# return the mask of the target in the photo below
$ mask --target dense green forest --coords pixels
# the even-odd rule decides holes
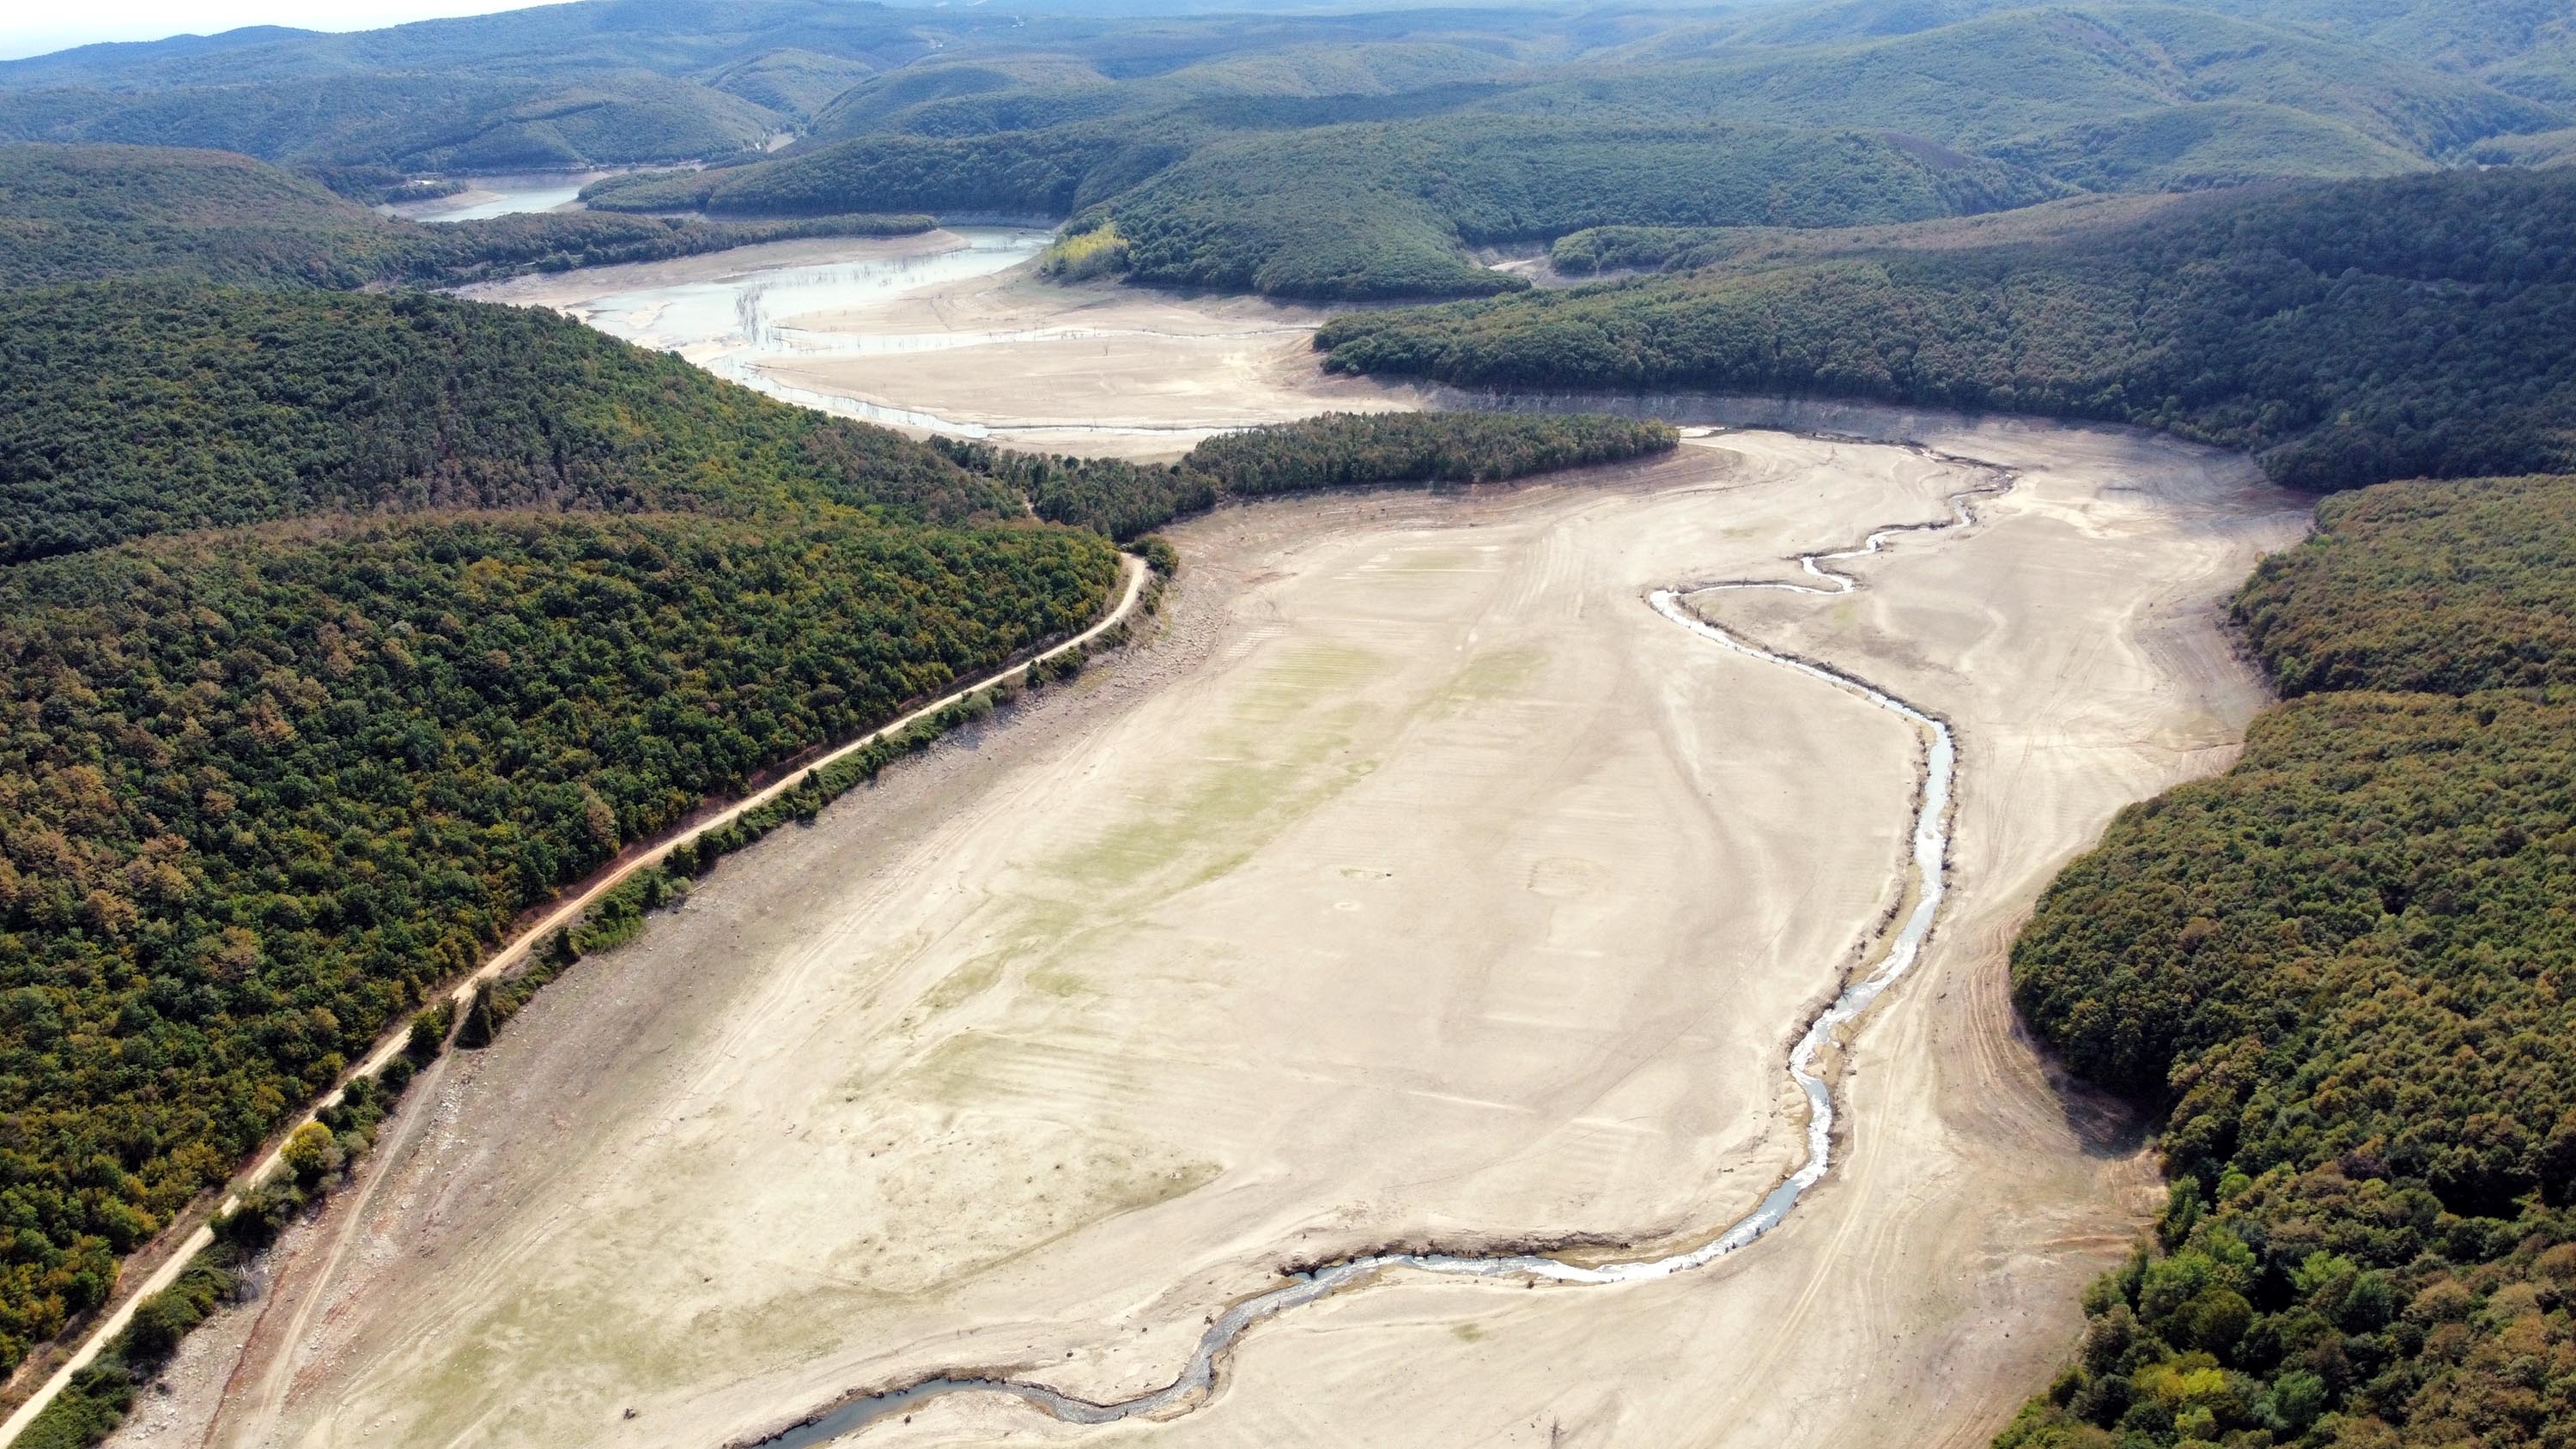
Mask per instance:
[[[2268,558],[2238,601],[2238,615],[2285,695],[2364,688],[2462,693],[2485,689],[2576,685],[2576,527],[2576,479],[2544,477],[2414,484],[2337,496],[2320,504],[2315,542]]]
[[[2576,1283],[2576,1024],[2567,1001],[2576,958],[2576,707],[2558,663],[2576,605],[2576,477],[2383,485],[2327,504],[2311,542],[2267,563],[2237,601],[2260,653],[2299,698],[2258,719],[2235,769],[2122,812],[2101,845],[2053,884],[2013,951],[2013,991],[2026,1018],[2081,1075],[2164,1108],[2162,1151],[2174,1192],[2154,1244],[2086,1295],[2088,1326],[2075,1363],[1997,1442],[2006,1449],[2185,1444],[2417,1445],[2561,1443],[2576,1409],[2565,1397],[2570,1286]]]
[[[640,173],[604,179],[584,189],[584,204],[602,211],[704,210],[712,214],[808,215],[871,209],[990,212],[1027,216],[1063,215],[1088,198],[1084,188],[1091,173],[1133,150],[1135,142],[1105,134],[1046,135],[1005,134],[960,138],[897,136],[863,138],[778,162],[673,174]],[[1176,142],[1153,146],[1146,172],[1175,161],[1184,151]]]
[[[210,145],[318,172],[526,170],[753,156],[777,134],[798,131],[875,77],[903,75],[907,66],[982,56],[1005,70],[1034,53],[1060,71],[1149,77],[1243,57],[1241,71],[1173,83],[1172,92],[1295,92],[1422,79],[1439,70],[1420,51],[1492,56],[1571,27],[1535,12],[1407,13],[1258,20],[1219,18],[1110,21],[960,8],[937,11],[825,0],[724,0],[684,6],[588,1],[336,35],[261,28],[152,44],[93,47],[0,63],[0,140]],[[1301,46],[1341,53],[1332,62],[1289,68],[1280,55]],[[1466,28],[1477,50],[1420,41]]]
[[[864,524],[548,515],[433,519],[172,540],[13,567],[0,580],[0,1115],[13,1124],[0,1210],[20,1231],[0,1252],[0,1360],[102,1299],[120,1254],[233,1165],[433,985],[470,967],[521,910],[762,768],[883,719],[899,704],[1089,620],[1106,602],[1116,559],[1094,536],[1060,530],[921,531]]]
[[[594,208],[651,211],[694,208],[749,215],[913,208],[1058,215],[1097,203],[1127,241],[1126,266],[1139,281],[1345,299],[1518,290],[1526,281],[1473,263],[1467,245],[1540,240],[1603,224],[1823,226],[1905,221],[2009,208],[2048,199],[2062,189],[2024,169],[1913,147],[1872,135],[1744,124],[1624,126],[1533,117],[1484,117],[1297,129],[1205,143],[1198,127],[1139,131],[1104,125],[967,137],[870,136],[774,163],[661,177],[611,178],[584,193]]]
[[[446,285],[523,272],[668,258],[804,236],[909,234],[930,229],[928,216],[820,216],[781,221],[714,223],[571,212],[526,214],[426,225],[384,216],[265,163],[220,151],[157,147],[0,145],[0,289],[137,276],[181,277],[227,283],[352,288],[381,283]]]
[[[1138,280],[1299,296],[1357,298],[1460,294],[1520,289],[1524,279],[1474,265],[1461,246],[1545,240],[1604,224],[1831,226],[1903,221],[2009,208],[2049,199],[2058,189],[2030,172],[1905,146],[1875,135],[1755,125],[1618,126],[1513,117],[1322,128],[1210,146],[1109,206]]]
[[[1484,483],[1668,452],[1678,445],[1678,432],[1665,423],[1595,414],[1500,414],[1465,412],[1386,412],[1363,414],[1327,414],[1293,423],[1221,435],[1194,446],[1181,467],[1211,475],[1225,493],[1247,496],[1330,487],[1408,482]]]
[[[278,161],[370,200],[425,174],[682,160],[715,162],[703,170],[607,178],[590,195],[597,209],[774,218],[882,212],[1113,218],[1132,245],[1119,255],[1137,281],[1326,297],[1481,295],[1520,284],[1475,262],[1476,246],[1547,242],[1589,226],[1852,225],[1974,213],[2066,192],[2195,190],[2283,177],[2372,178],[2527,150],[2576,125],[2576,72],[2562,27],[2497,15],[2500,32],[2439,15],[2436,0],[2386,0],[2373,26],[2328,24],[2299,0],[2040,6],[1964,1],[1852,10],[1841,2],[1591,15],[1534,8],[1269,17],[1098,18],[759,0],[680,8],[582,0],[567,6],[329,36],[272,31],[0,62],[0,139],[207,145]],[[537,257],[614,257],[614,245],[569,237]],[[437,279],[418,268],[368,280]]]
[[[1113,587],[1116,555],[1095,533],[1031,526],[1018,488],[883,430],[791,408],[553,315],[418,295],[220,289],[157,281],[0,292],[0,790],[0,1208],[17,1235],[0,1246],[0,1361],[8,1364],[108,1293],[120,1256],[233,1166],[433,985],[467,968],[529,907],[717,793],[1092,618]]]
[[[217,85],[135,93],[129,89],[0,91],[0,140],[206,146],[316,169],[379,166],[407,170],[525,170],[676,161],[756,151],[785,121],[766,108],[707,87],[647,73],[605,73],[564,81],[449,74],[327,76],[266,85]]]
[[[1032,512],[1048,521],[1089,528],[1122,542],[1139,537],[1180,516],[1204,511],[1216,505],[1217,480],[1177,465],[1141,464],[1118,459],[1023,453],[982,443],[942,437],[932,439],[932,446],[970,472],[1002,481],[1029,498]]]
[[[1419,486],[1497,482],[1670,451],[1679,444],[1677,432],[1666,424],[1594,414],[1515,414],[1472,412],[1390,412],[1367,414],[1332,414],[1218,435],[1198,444],[1178,462],[1159,466],[1113,459],[1017,453],[963,440],[935,439],[932,446],[970,472],[998,480],[1025,495],[1039,518],[1094,529],[1123,543],[1176,518],[1210,508],[1221,499],[1344,486]]]
[[[1688,274],[1333,320],[1316,337],[1332,368],[1472,385],[1822,393],[2122,420],[2255,451],[2276,480],[2319,492],[2408,475],[2461,476],[2576,467],[2576,247],[2576,171],[2484,171],[2209,196],[2049,241],[1907,247],[1864,235],[1845,247],[1752,248]]]
[[[748,512],[788,505],[890,508],[937,521],[1019,512],[1017,495],[889,432],[788,406],[718,380],[673,356],[631,347],[556,314],[407,294],[284,293],[133,285],[0,292],[0,562],[90,548],[137,536],[338,510],[511,507]]]
[[[1672,446],[1669,428],[1607,419],[1438,413],[1288,424],[1212,440],[1174,471],[1107,460],[1055,459],[911,443],[885,430],[778,403],[665,354],[635,348],[551,313],[408,295],[252,292],[156,285],[0,292],[0,563],[87,549],[147,535],[338,511],[523,508],[759,514],[786,508],[874,509],[938,523],[1036,513],[1125,538],[1211,501],[1215,491],[1269,491],[1286,472],[1335,473],[1334,482],[1510,477]]]
[[[2468,60],[2419,54],[2242,8],[2232,17],[2156,4],[1874,6],[1865,21],[1831,4],[1758,6],[1764,21],[1711,21],[1705,12],[1632,14],[1571,34],[1552,16],[1459,15],[1455,30],[1200,57],[1174,68],[1105,57],[1106,35],[986,53],[972,44],[866,80],[824,108],[789,152],[686,173],[609,179],[589,194],[601,208],[756,216],[896,209],[1110,218],[1130,244],[1118,258],[1142,282],[1343,298],[1494,294],[1522,283],[1475,264],[1474,246],[1548,241],[1594,226],[1844,226],[1986,212],[2068,192],[2193,191],[2286,177],[2356,179],[2415,172],[2569,126],[2556,100],[2509,91]]]

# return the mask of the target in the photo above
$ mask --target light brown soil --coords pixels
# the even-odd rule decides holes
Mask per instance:
[[[727,863],[678,914],[546,990],[495,1046],[422,1083],[366,1182],[281,1258],[278,1290],[199,1337],[120,1443],[713,1446],[863,1386],[963,1364],[1047,1369],[1062,1387],[1100,1397],[1167,1380],[1214,1309],[1268,1283],[1277,1263],[1387,1243],[1663,1234],[1741,1213],[1794,1154],[1799,1120],[1784,1047],[1891,901],[1912,779],[1912,738],[1894,717],[1792,673],[1716,650],[1651,614],[1641,593],[1682,580],[1791,575],[1784,556],[1928,517],[1979,471],[1908,450],[1742,432],[1649,467],[1469,500],[1369,494],[1227,510],[1179,530],[1188,567],[1163,636],[1114,666]],[[1208,1406],[1169,1425],[1075,1431],[1004,1401],[949,1399],[871,1436],[891,1443],[1076,1438],[1241,1443],[1970,1443],[1988,1434],[2066,1349],[2079,1282],[2124,1252],[2150,1175],[2118,1118],[2048,1086],[2004,999],[2002,949],[2043,881],[2124,802],[2225,763],[2260,690],[2223,642],[2213,602],[2300,518],[2239,461],[2120,433],[1949,427],[1933,444],[2024,470],[1974,531],[1908,537],[1852,566],[1861,594],[1704,596],[1711,614],[1763,641],[1832,660],[1952,719],[1963,747],[1954,903],[1922,968],[1863,1025],[1846,1082],[1848,1153],[1784,1228],[1700,1277],[1608,1290],[1391,1280],[1255,1329]]]
[[[641,290],[735,277],[763,269],[827,262],[921,255],[956,249],[965,243],[956,233],[936,228],[925,232],[885,238],[816,237],[766,243],[691,256],[527,275],[455,289],[457,295],[498,303],[566,309],[597,298]]]
[[[1327,312],[1258,298],[1182,296],[1111,284],[1061,286],[1016,270],[890,297],[862,310],[809,314],[791,324],[816,333],[911,337],[1003,334],[1003,338],[958,348],[766,364],[764,371],[781,381],[830,395],[927,412],[945,420],[994,428],[999,441],[1063,451],[1143,456],[1177,453],[1204,431],[1291,420],[1327,410],[1372,411],[1421,406],[1417,390],[1360,379],[1327,377],[1317,370],[1310,337]]]

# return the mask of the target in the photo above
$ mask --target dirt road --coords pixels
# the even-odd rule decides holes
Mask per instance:
[[[526,925],[450,992],[450,1001],[461,1009],[481,986],[518,965],[537,944],[573,922],[619,884],[705,832],[722,827],[798,787],[801,769],[708,814],[646,848],[632,853]],[[211,1229],[199,1225],[139,1284],[121,1285],[118,1305],[87,1334],[70,1356],[0,1426],[0,1447],[13,1442],[128,1323],[142,1301],[174,1283],[192,1261],[214,1242]],[[1032,657],[1043,659],[1080,648],[1135,617],[1148,575],[1140,560],[1125,557],[1113,606],[1094,625]],[[1021,667],[975,680],[872,731],[815,757],[806,768],[823,768],[936,713]],[[283,1147],[292,1132],[342,1100],[341,1088],[333,1088],[240,1175],[216,1211],[217,1217],[239,1206],[239,1194],[268,1181],[284,1168]],[[408,1021],[387,1032],[348,1077],[376,1077],[407,1044]]]

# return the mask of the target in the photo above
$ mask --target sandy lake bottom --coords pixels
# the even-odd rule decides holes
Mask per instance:
[[[2154,1179],[2121,1115],[2053,1086],[2011,1021],[2003,950],[2042,884],[2126,802],[2226,765],[2261,689],[2224,640],[2218,600],[2304,517],[2239,458],[2109,430],[1921,421],[1912,447],[1744,430],[1696,438],[1668,460],[1469,496],[1340,495],[1221,510],[1174,531],[1187,566],[1149,640],[727,863],[646,936],[551,985],[496,1044],[426,1074],[359,1183],[277,1254],[266,1293],[197,1334],[117,1444],[719,1447],[857,1390],[953,1368],[1003,1368],[1097,1399],[1167,1382],[1210,1316],[1300,1262],[1389,1245],[1671,1240],[1743,1212],[1798,1154],[1801,1106],[1781,1067],[1788,1044],[1896,902],[1918,742],[1896,717],[1790,671],[1712,649],[1646,607],[1651,589],[1795,575],[1794,554],[1947,515],[1949,494],[2013,476],[1971,529],[1906,536],[1848,567],[1856,593],[1699,595],[1708,617],[1772,647],[1834,663],[1950,720],[1961,746],[1951,901],[1922,966],[1861,1023],[1841,1063],[1838,1166],[1781,1230],[1696,1276],[1614,1289],[1390,1278],[1255,1328],[1203,1404],[1172,1420],[1079,1430],[997,1397],[956,1396],[868,1432],[868,1443],[1977,1444],[2067,1351],[2079,1284],[2124,1254]],[[1001,271],[887,293],[814,332],[905,337],[904,315],[1006,334],[1099,307],[1138,337],[1098,406],[1003,342],[839,355],[816,380],[945,417],[1177,428],[1402,397],[1325,380],[1259,330],[1307,325],[1265,305],[1059,290]],[[1210,355],[1251,359],[1219,388]]]

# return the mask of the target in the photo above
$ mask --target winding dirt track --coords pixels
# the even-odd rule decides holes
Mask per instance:
[[[291,1247],[276,1290],[315,1306],[236,1314],[202,1334],[121,1444],[710,1445],[756,1433],[844,1390],[967,1363],[1111,1400],[1168,1380],[1211,1315],[1303,1262],[1426,1244],[1501,1247],[1556,1225],[1652,1244],[1740,1215],[1796,1162],[1802,1099],[1778,1074],[1783,1024],[1811,1017],[1896,907],[1915,740],[1903,721],[1756,659],[1729,659],[1635,604],[1674,576],[1810,583],[1786,558],[1882,521],[1934,521],[1979,468],[1910,449],[1741,432],[1657,466],[1469,501],[1363,496],[1226,511],[1188,526],[1170,633],[1120,664],[728,863],[671,920],[539,995],[520,1027],[419,1094],[372,1190]],[[1981,1438],[2062,1352],[2078,1283],[2125,1248],[2144,1165],[2046,1082],[2001,997],[2001,948],[2041,882],[2123,802],[2224,763],[2260,693],[2222,640],[2213,603],[2299,516],[2234,459],[2124,434],[1900,419],[1903,432],[2020,474],[1972,532],[1849,562],[1858,593],[1735,592],[1688,601],[1743,638],[1840,665],[1954,722],[1962,756],[1951,912],[1897,1010],[1878,1015],[1841,1062],[1851,1124],[1834,1175],[1753,1252],[1681,1280],[1609,1293],[1411,1279],[1402,1291],[1337,1295],[1245,1338],[1213,1402],[1180,1420],[1075,1429],[981,1395],[932,1403],[868,1442],[1302,1443],[1515,1441],[1812,1444]],[[223,1397],[235,1361],[286,1393]]]
[[[631,852],[524,927],[449,993],[451,1003],[462,1009],[480,986],[518,965],[535,945],[576,920],[622,881],[662,860],[674,849],[795,789],[805,770],[826,767],[903,730],[1026,666],[1026,662],[969,683],[868,733],[817,756],[771,784],[688,823],[645,848]],[[172,1284],[213,1241],[212,1229],[201,1224],[192,1230],[151,1275],[135,1286],[120,1285],[123,1300],[91,1329],[71,1355],[0,1426],[0,1446],[10,1445],[128,1323],[140,1303]],[[1134,616],[1148,572],[1139,559],[1123,555],[1116,604],[1089,628],[1031,657],[1042,660],[1081,647]],[[333,1087],[237,1177],[213,1215],[234,1211],[243,1194],[283,1171],[285,1138],[342,1099],[342,1087]],[[405,1048],[409,1024],[407,1019],[388,1031],[343,1080],[377,1076]],[[372,1164],[367,1179],[371,1184],[382,1170]]]

